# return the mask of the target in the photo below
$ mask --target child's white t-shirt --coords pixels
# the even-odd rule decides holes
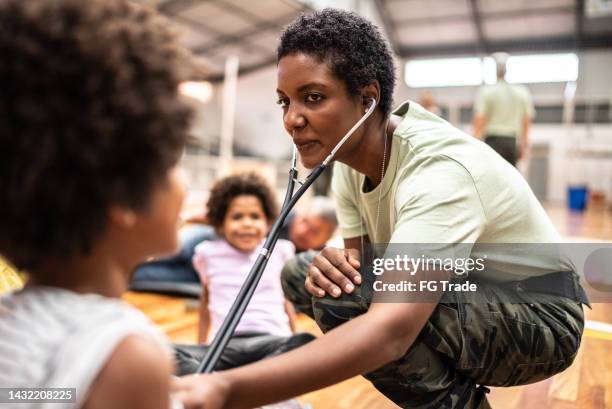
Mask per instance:
[[[129,335],[139,335],[144,336],[159,344],[170,356],[171,350],[169,342],[144,314],[128,305],[121,300],[94,294],[85,295],[54,287],[28,287],[0,297],[0,388],[76,388],[76,403],[19,403],[19,409],[56,409],[79,408],[85,403],[91,385],[120,342]]]

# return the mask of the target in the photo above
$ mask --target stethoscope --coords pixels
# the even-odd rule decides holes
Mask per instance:
[[[278,217],[269,232],[258,256],[229,311],[198,368],[197,373],[211,373],[228,343],[254,293],[267,264],[270,255],[274,248],[281,229],[287,216],[300,198],[310,186],[330,164],[338,151],[348,139],[368,118],[375,110],[377,101],[372,97],[372,103],[364,115],[345,135],[336,145],[325,159],[316,167],[312,171],[304,181],[298,180],[297,159],[297,147],[293,145],[292,166],[289,175],[286,194]],[[297,192],[293,193],[296,182],[301,185]]]

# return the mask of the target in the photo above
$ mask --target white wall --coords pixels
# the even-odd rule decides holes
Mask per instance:
[[[587,185],[590,189],[604,192],[609,201],[612,197],[612,125],[576,125],[570,126],[541,124],[534,126],[531,137],[531,145],[547,145],[549,149],[548,164],[548,180],[547,199],[553,201],[565,201],[567,192],[567,187],[571,185]]]
[[[580,61],[579,70],[579,78],[577,92],[577,97],[597,98],[606,99],[612,102],[612,51],[592,51],[579,54]]]
[[[282,121],[282,111],[277,102],[276,85],[276,67],[273,66],[241,77],[238,84],[238,94],[236,112],[236,125],[235,132],[236,144],[249,149],[259,156],[271,158],[288,158],[291,154],[291,139],[284,129]]]
[[[237,104],[235,114],[235,144],[252,152],[258,156],[270,158],[287,158],[291,152],[291,142],[282,125],[282,111],[276,103],[276,66],[271,66],[239,78],[237,90]],[[194,104],[196,114],[191,131],[205,146],[219,140],[221,121],[223,84],[216,84],[213,89],[213,100],[206,104]]]
[[[217,140],[220,136],[221,114],[222,101],[221,100],[221,90],[218,86],[214,86],[212,99],[207,104],[194,99],[186,97],[185,98],[195,110],[190,133],[197,138],[204,147],[213,140]]]

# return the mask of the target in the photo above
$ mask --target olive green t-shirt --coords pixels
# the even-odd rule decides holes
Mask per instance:
[[[336,162],[332,183],[341,233],[344,239],[368,235],[372,243],[558,243],[560,238],[552,223],[521,174],[486,144],[464,133],[414,102],[409,101],[402,104],[394,113],[404,118],[393,133],[389,163],[382,182],[371,191],[364,192],[365,176],[344,164]],[[518,255],[501,247],[496,247],[495,254],[486,254],[489,265],[507,272],[505,279],[511,280],[568,269],[566,262],[555,256],[524,252]]]
[[[495,84],[483,86],[480,90],[474,106],[475,115],[481,116],[485,119],[484,134],[488,135],[514,137],[520,137],[522,132],[523,118],[533,118],[535,112],[533,106],[529,92],[525,86],[510,84],[504,81],[499,81]]]

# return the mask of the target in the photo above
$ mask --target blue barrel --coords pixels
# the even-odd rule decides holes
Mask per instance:
[[[585,185],[577,185],[573,186],[568,186],[568,206],[570,210],[580,211],[584,211],[586,207],[588,196],[588,187]]]

